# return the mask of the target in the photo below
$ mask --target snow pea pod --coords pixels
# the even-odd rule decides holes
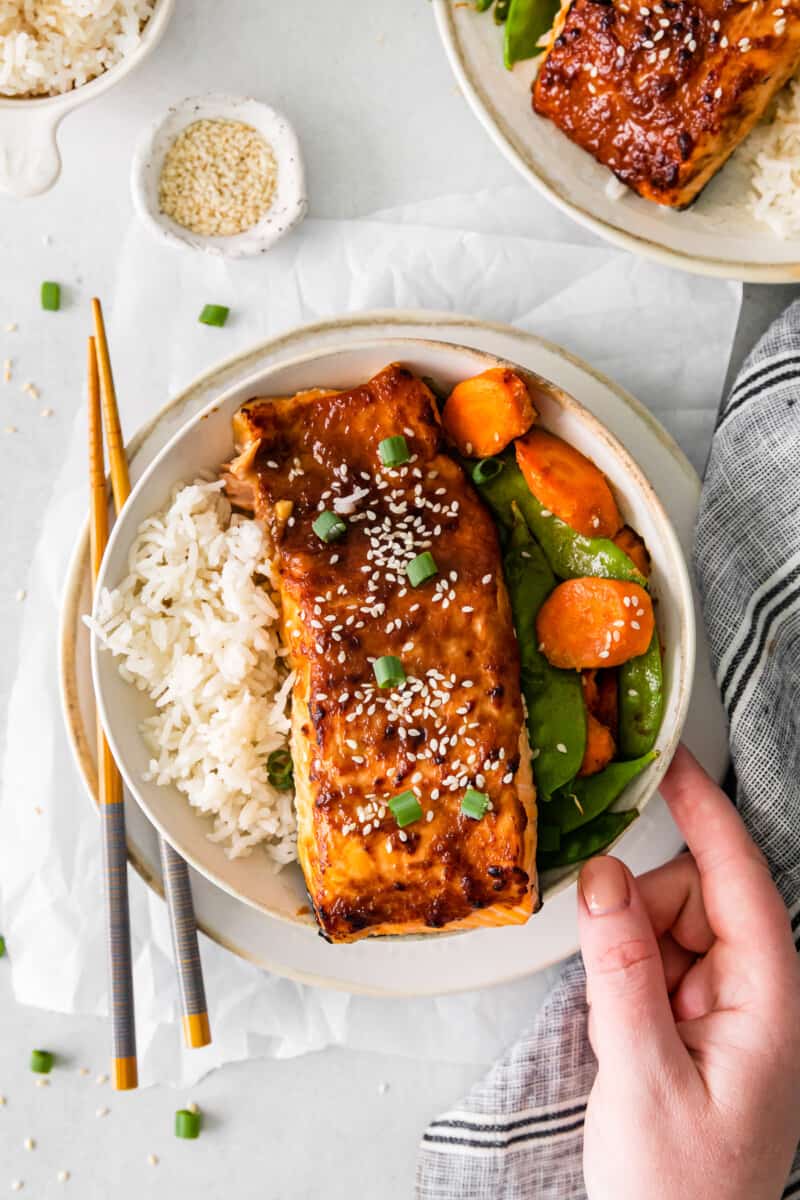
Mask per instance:
[[[520,656],[522,690],[526,700],[529,737],[534,756],[533,768],[539,793],[545,799],[574,777],[581,765],[586,744],[586,716],[579,673],[553,668],[539,650],[535,624],[539,608],[556,584],[556,579],[544,555],[515,506],[512,512],[513,526],[504,559],[504,572],[509,594]]]
[[[576,779],[556,795],[547,809],[547,820],[559,827],[563,836],[587,824],[609,808],[618,799],[625,787],[645,769],[658,756],[652,751],[636,759],[624,762],[613,762],[595,775]]]
[[[629,660],[619,668],[619,746],[621,754],[627,758],[635,758],[651,750],[656,740],[662,720],[664,700],[662,662],[658,634],[655,630],[648,650],[644,654]]]
[[[637,809],[622,812],[606,812],[599,815],[592,821],[562,838],[559,849],[555,851],[545,851],[537,856],[537,867],[542,870],[571,865],[593,856],[605,850],[638,816]]]
[[[495,516],[507,530],[513,525],[511,505],[516,502],[530,530],[541,546],[555,574],[563,579],[593,576],[634,582],[647,588],[647,582],[627,555],[609,539],[584,537],[545,509],[530,491],[513,457],[505,455],[494,459],[481,461],[473,465],[471,477]],[[502,463],[502,469],[494,475],[488,468],[488,463]]]
[[[543,34],[547,33],[551,26],[560,6],[559,0],[511,0],[504,32],[504,64],[510,70],[515,63],[535,57],[542,53],[543,49],[538,43]]]

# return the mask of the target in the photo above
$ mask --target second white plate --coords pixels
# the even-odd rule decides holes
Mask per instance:
[[[452,68],[467,101],[496,144],[528,181],[576,220],[603,237],[631,251],[692,272],[756,282],[786,283],[800,280],[800,240],[781,240],[749,213],[745,198],[749,175],[734,156],[689,210],[680,213],[648,202],[629,191],[616,200],[605,192],[611,173],[573,143],[550,122],[532,112],[530,91],[536,68],[533,62],[522,62],[509,72],[502,61],[502,31],[488,14],[458,0],[433,0],[438,29]]]

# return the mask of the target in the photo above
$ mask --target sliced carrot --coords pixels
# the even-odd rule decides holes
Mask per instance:
[[[517,462],[530,490],[542,505],[578,532],[589,537],[613,537],[622,525],[622,519],[609,485],[603,473],[586,457],[562,439],[540,428],[535,428],[515,443]]]
[[[442,421],[445,429],[461,454],[472,457],[487,457],[501,452],[514,439],[526,433],[537,417],[527,386],[523,379],[509,368],[493,368],[457,384],[446,401],[442,413]]]
[[[541,649],[550,663],[559,668],[579,670],[618,666],[629,659],[643,654],[649,646],[655,625],[652,603],[648,594],[636,584],[603,578],[587,577],[563,581],[553,590],[540,608],[537,618],[537,634]]]
[[[587,776],[595,774],[602,770],[613,758],[616,752],[616,747],[614,738],[609,728],[598,720],[592,713],[587,712],[587,731],[586,746],[582,763],[578,772],[578,776]]]
[[[615,543],[634,563],[643,576],[649,577],[651,569],[651,558],[644,541],[639,534],[628,525],[624,525],[612,539]]]
[[[591,669],[581,672],[581,680],[584,700],[587,710],[602,724],[611,730],[613,737],[617,737],[618,717],[618,685],[617,674],[614,669],[604,670]]]
[[[604,670],[599,673],[597,678],[598,688],[598,703],[593,712],[599,721],[611,730],[612,734],[616,739],[618,727],[618,678],[615,670]]]

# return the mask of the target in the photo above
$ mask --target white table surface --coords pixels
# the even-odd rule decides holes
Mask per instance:
[[[297,0],[283,4],[244,0],[180,0],[175,18],[156,54],[101,102],[70,115],[62,129],[63,176],[51,194],[23,203],[0,196],[0,355],[25,361],[28,377],[51,381],[38,403],[14,389],[2,396],[2,422],[17,425],[19,433],[0,437],[0,494],[6,527],[0,595],[0,714],[5,712],[19,626],[21,585],[80,387],[81,364],[73,350],[85,318],[68,310],[44,331],[36,291],[41,278],[69,279],[88,295],[112,290],[116,249],[129,220],[128,170],[132,144],[141,128],[176,98],[212,89],[255,94],[286,110],[295,124],[306,153],[313,215],[324,217],[356,216],[449,192],[469,192],[514,182],[516,177],[469,114],[443,62],[427,0]],[[0,1192],[17,1179],[24,1181],[23,1196],[42,1198],[67,1193],[85,1200],[110,1196],[279,1198],[408,1197],[412,1190],[416,1143],[426,1118],[453,1102],[479,1072],[473,1067],[333,1050],[285,1062],[258,1061],[222,1069],[198,1084],[191,1098],[162,1087],[118,1097],[94,1078],[106,1068],[106,1033],[100,1022],[18,1008],[11,997],[7,960],[0,962],[0,1149]],[[737,363],[767,321],[798,292],[798,288],[747,288],[733,363]],[[171,1134],[172,1113],[188,1099],[197,1100],[207,1117],[199,1142],[179,1142]],[[27,1068],[28,1051],[35,1046],[57,1047],[62,1057],[48,1087],[39,1089]],[[8,321],[20,322],[17,334],[1,333]],[[72,1173],[67,1185],[56,1182],[60,1168]],[[38,415],[45,404],[56,411],[49,420]],[[32,1152],[22,1146],[29,1136],[37,1142]],[[150,1153],[160,1156],[157,1168],[147,1164]]]

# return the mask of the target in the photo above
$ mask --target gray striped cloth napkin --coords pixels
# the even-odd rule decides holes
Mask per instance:
[[[800,944],[800,498],[800,300],[772,326],[745,363],[720,412],[705,479],[696,536],[696,568],[714,667],[730,722],[730,748],[737,781],[737,803],[751,833],[768,859],[791,916],[796,940]],[[585,978],[579,955],[569,960],[559,981],[534,1025],[454,1109],[433,1120],[424,1133],[417,1162],[417,1200],[579,1200],[586,1195],[582,1175],[582,1133],[585,1107],[596,1069],[586,1034]],[[782,1198],[800,1198],[800,1153]]]

